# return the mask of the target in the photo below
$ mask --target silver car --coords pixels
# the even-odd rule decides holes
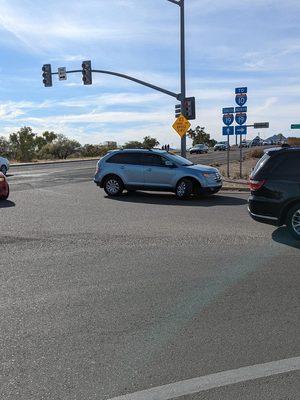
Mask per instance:
[[[9,168],[9,161],[5,158],[0,156],[0,172],[1,172],[5,175],[6,175]]]
[[[118,150],[110,152],[98,161],[94,182],[100,187],[104,189],[108,196],[119,196],[125,189],[129,191],[142,190],[166,191],[175,192],[178,198],[187,198],[192,194],[213,194],[218,192],[222,186],[222,177],[217,169],[209,166],[201,165],[196,165],[184,158],[161,150],[128,149],[124,150]]]

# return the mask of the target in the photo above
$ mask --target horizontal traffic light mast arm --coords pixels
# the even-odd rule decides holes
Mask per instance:
[[[161,92],[177,99],[177,100],[181,100],[181,94],[178,94],[162,88],[144,81],[135,78],[127,75],[110,71],[102,70],[96,70],[92,69],[92,72],[100,73],[105,74],[116,76],[130,80],[137,83]],[[80,70],[74,70],[66,71],[66,73],[78,73],[82,72],[81,68]],[[58,72],[52,72],[52,75],[58,75]]]
[[[105,74],[116,76],[127,79],[142,85],[153,89],[157,91],[159,91],[163,93],[173,97],[179,100],[181,100],[181,94],[177,94],[168,90],[162,88],[152,84],[146,82],[127,75],[119,73],[109,71],[101,70],[94,70],[93,68],[92,72],[100,73]]]

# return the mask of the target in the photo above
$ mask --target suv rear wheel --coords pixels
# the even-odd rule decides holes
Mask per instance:
[[[181,199],[185,199],[189,198],[193,190],[193,183],[188,179],[181,179],[178,183],[176,187],[176,194],[177,198]]]
[[[300,240],[300,203],[290,209],[287,216],[287,225],[288,229],[291,234],[295,239]]]
[[[121,195],[123,191],[124,187],[122,180],[117,176],[110,176],[105,179],[105,181],[103,187],[107,195],[112,197]]]

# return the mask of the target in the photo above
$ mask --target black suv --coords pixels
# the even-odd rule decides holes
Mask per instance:
[[[286,224],[290,232],[296,239],[300,240],[300,148],[283,148],[281,149],[274,149],[266,150],[264,156],[259,160],[250,177],[250,185],[251,195],[249,199],[249,210],[251,217],[257,221],[271,224],[279,226]]]

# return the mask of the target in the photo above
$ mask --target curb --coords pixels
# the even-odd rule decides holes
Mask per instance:
[[[250,193],[250,189],[243,187],[240,188],[236,187],[222,187],[221,191],[230,191],[241,192]]]
[[[51,161],[39,162],[22,163],[18,163],[10,164],[10,168],[20,167],[27,166],[49,165],[57,164],[72,163],[86,162],[91,161],[95,161],[99,160],[99,157],[95,158],[80,159],[68,160]]]

